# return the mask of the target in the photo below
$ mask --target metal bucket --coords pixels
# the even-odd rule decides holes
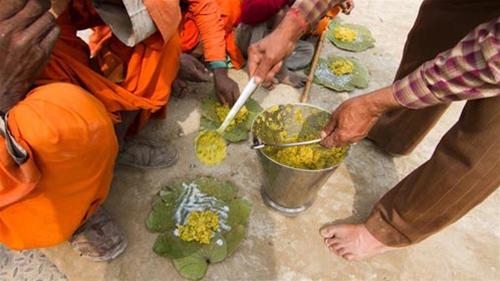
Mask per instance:
[[[264,182],[261,191],[262,198],[266,204],[273,209],[278,211],[287,216],[296,216],[312,205],[316,198],[318,192],[331,175],[335,172],[339,164],[324,169],[314,170],[302,169],[288,166],[280,163],[269,157],[266,153],[261,150],[257,150],[264,173]],[[291,106],[295,109],[300,109],[304,114],[303,118],[308,118],[307,113],[320,112],[330,115],[327,111],[307,104],[291,104],[286,106]],[[272,143],[274,140],[266,140],[262,133],[262,124],[258,124],[254,121],[252,128],[252,134],[259,137],[265,142]],[[303,129],[290,124],[292,128],[286,128],[294,131]],[[269,109],[259,114],[259,115],[266,114]],[[316,129],[320,131],[324,124],[320,124],[322,125]],[[292,120],[287,120],[291,123],[297,123]],[[258,131],[259,125],[261,126]]]

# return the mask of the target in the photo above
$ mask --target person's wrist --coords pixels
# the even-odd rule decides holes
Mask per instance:
[[[216,68],[218,69],[213,69],[214,77],[220,77],[221,75],[226,76],[227,76],[227,69],[225,68]]]
[[[366,95],[366,105],[368,110],[373,114],[379,116],[383,114],[402,107],[397,101],[394,96],[392,87],[387,87],[382,89],[381,89],[370,94]]]
[[[219,61],[212,61],[208,63],[209,68],[213,70],[218,69],[227,69],[228,66],[226,62],[221,60]]]
[[[302,16],[292,10],[286,14],[286,15],[278,26],[273,33],[279,34],[280,39],[285,40],[289,42],[294,42],[298,40],[303,34],[307,30],[307,26],[300,20]]]

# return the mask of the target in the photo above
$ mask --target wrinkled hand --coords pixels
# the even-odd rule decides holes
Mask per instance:
[[[57,40],[60,31],[55,22],[55,18],[49,11],[51,5],[50,0],[0,0],[0,44],[0,112],[6,112],[24,97],[30,89],[35,78],[40,73],[50,57],[51,52]]]
[[[227,74],[227,69],[223,68],[219,68],[214,70],[214,82],[217,96],[219,100],[222,104],[231,106],[235,103],[239,96],[239,88],[237,83],[230,78]]]
[[[210,81],[210,76],[208,71],[203,64],[199,60],[192,56],[188,54],[183,53],[180,57],[180,66],[179,71],[177,77],[172,86],[172,94],[177,97],[181,98],[185,96],[188,92],[188,86],[187,82],[206,82]]]
[[[185,81],[196,82],[206,82],[210,81],[210,76],[208,71],[205,67],[204,64],[194,57],[188,54],[183,53],[180,57],[180,67],[179,72],[177,78]]]
[[[350,99],[341,104],[333,113],[329,122],[321,133],[322,140],[321,144],[327,147],[341,146],[354,143],[364,139],[381,115],[391,110],[402,107],[395,99],[392,91],[392,87],[387,87],[369,94]]]
[[[248,50],[248,67],[250,75],[255,77],[256,82],[259,84],[265,81],[273,81],[274,77],[279,71],[281,67],[283,59],[291,53],[294,49],[296,42],[304,31],[302,26],[299,21],[289,14],[287,14],[283,20],[273,32],[264,38],[250,46]]]
[[[68,5],[70,0],[51,0],[51,7],[50,11],[56,18],[63,13],[66,9]],[[121,1],[123,0],[119,0]]]
[[[349,15],[355,7],[354,0],[347,0],[340,4],[340,8],[341,7],[343,13],[347,15]]]

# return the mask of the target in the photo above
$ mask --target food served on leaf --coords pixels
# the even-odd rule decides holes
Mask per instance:
[[[333,90],[341,92],[346,91],[350,92],[356,88],[360,88],[362,89],[368,87],[369,77],[368,70],[356,59],[337,56],[332,56],[327,59],[319,59],[317,68],[315,73],[314,82]]]
[[[354,63],[347,59],[343,58],[342,59],[334,60],[329,64],[329,68],[333,74],[337,76],[341,76],[351,74],[354,72]]]
[[[320,137],[320,133],[329,120],[330,114],[320,109],[311,107],[303,108],[295,105],[287,104],[287,105],[272,106],[257,117],[254,129],[254,134],[266,143],[281,144],[293,143],[317,139]],[[326,148],[319,144],[305,145],[288,147],[284,147],[267,146],[262,149],[263,153],[272,159],[284,165],[296,168],[312,170],[325,169],[336,165],[343,161],[348,151],[348,147],[342,147]]]
[[[249,131],[254,120],[258,113],[259,113],[263,110],[256,101],[250,98],[238,113],[223,133],[224,138],[229,142],[233,143],[247,140],[249,136]],[[213,97],[209,97],[202,102],[202,115],[200,125],[200,130],[215,130],[221,125],[231,108],[223,105]]]
[[[221,262],[235,251],[245,237],[251,208],[250,202],[238,196],[238,189],[230,182],[207,177],[201,177],[194,180],[177,181],[160,191],[146,222],[146,226],[150,231],[159,233],[152,250],[159,255],[170,258],[180,275],[190,280],[198,280],[204,277],[207,271],[209,264]]]
[[[358,35],[357,31],[353,29],[346,26],[342,26],[338,25],[333,31],[333,34],[335,38],[335,39],[339,40],[343,42],[353,42],[357,39]]]
[[[248,110],[245,105],[244,105],[236,115],[233,120],[232,119],[226,130],[230,130],[229,131],[233,129],[239,125],[245,122],[249,116],[248,114]],[[218,118],[218,122],[222,123],[225,119],[229,112],[231,108],[227,105],[217,104],[215,109]]]
[[[344,24],[337,20],[332,20],[328,28],[327,38],[335,45],[339,48],[349,51],[355,52],[359,52],[364,51],[370,48],[374,47],[375,41],[370,31],[365,27],[361,25],[355,24]]]
[[[227,152],[227,146],[225,140],[221,134],[214,130],[206,130],[201,132],[198,136],[195,141],[195,149],[197,158],[204,164],[210,166],[216,165],[224,160]]]

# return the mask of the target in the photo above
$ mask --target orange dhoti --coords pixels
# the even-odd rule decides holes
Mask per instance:
[[[134,129],[140,128],[152,114],[162,114],[170,94],[170,87],[177,74],[180,43],[176,35],[166,43],[158,33],[132,48],[126,47],[113,37],[106,41],[100,55],[101,69],[108,70],[121,69],[122,76],[114,75],[122,82],[116,83],[95,71],[90,66],[88,46],[76,36],[77,29],[95,27],[97,23],[102,23],[93,9],[86,7],[76,11],[67,12],[58,19],[62,32],[49,63],[36,83],[36,87],[9,112],[8,127],[13,137],[29,154],[28,160],[19,166],[6,150],[5,139],[0,137],[0,243],[14,249],[22,249],[52,246],[67,240],[84,220],[91,215],[107,196],[112,179],[114,163],[118,147],[113,125],[120,121],[120,111],[142,111]],[[80,12],[77,23],[74,18],[75,12]]]

